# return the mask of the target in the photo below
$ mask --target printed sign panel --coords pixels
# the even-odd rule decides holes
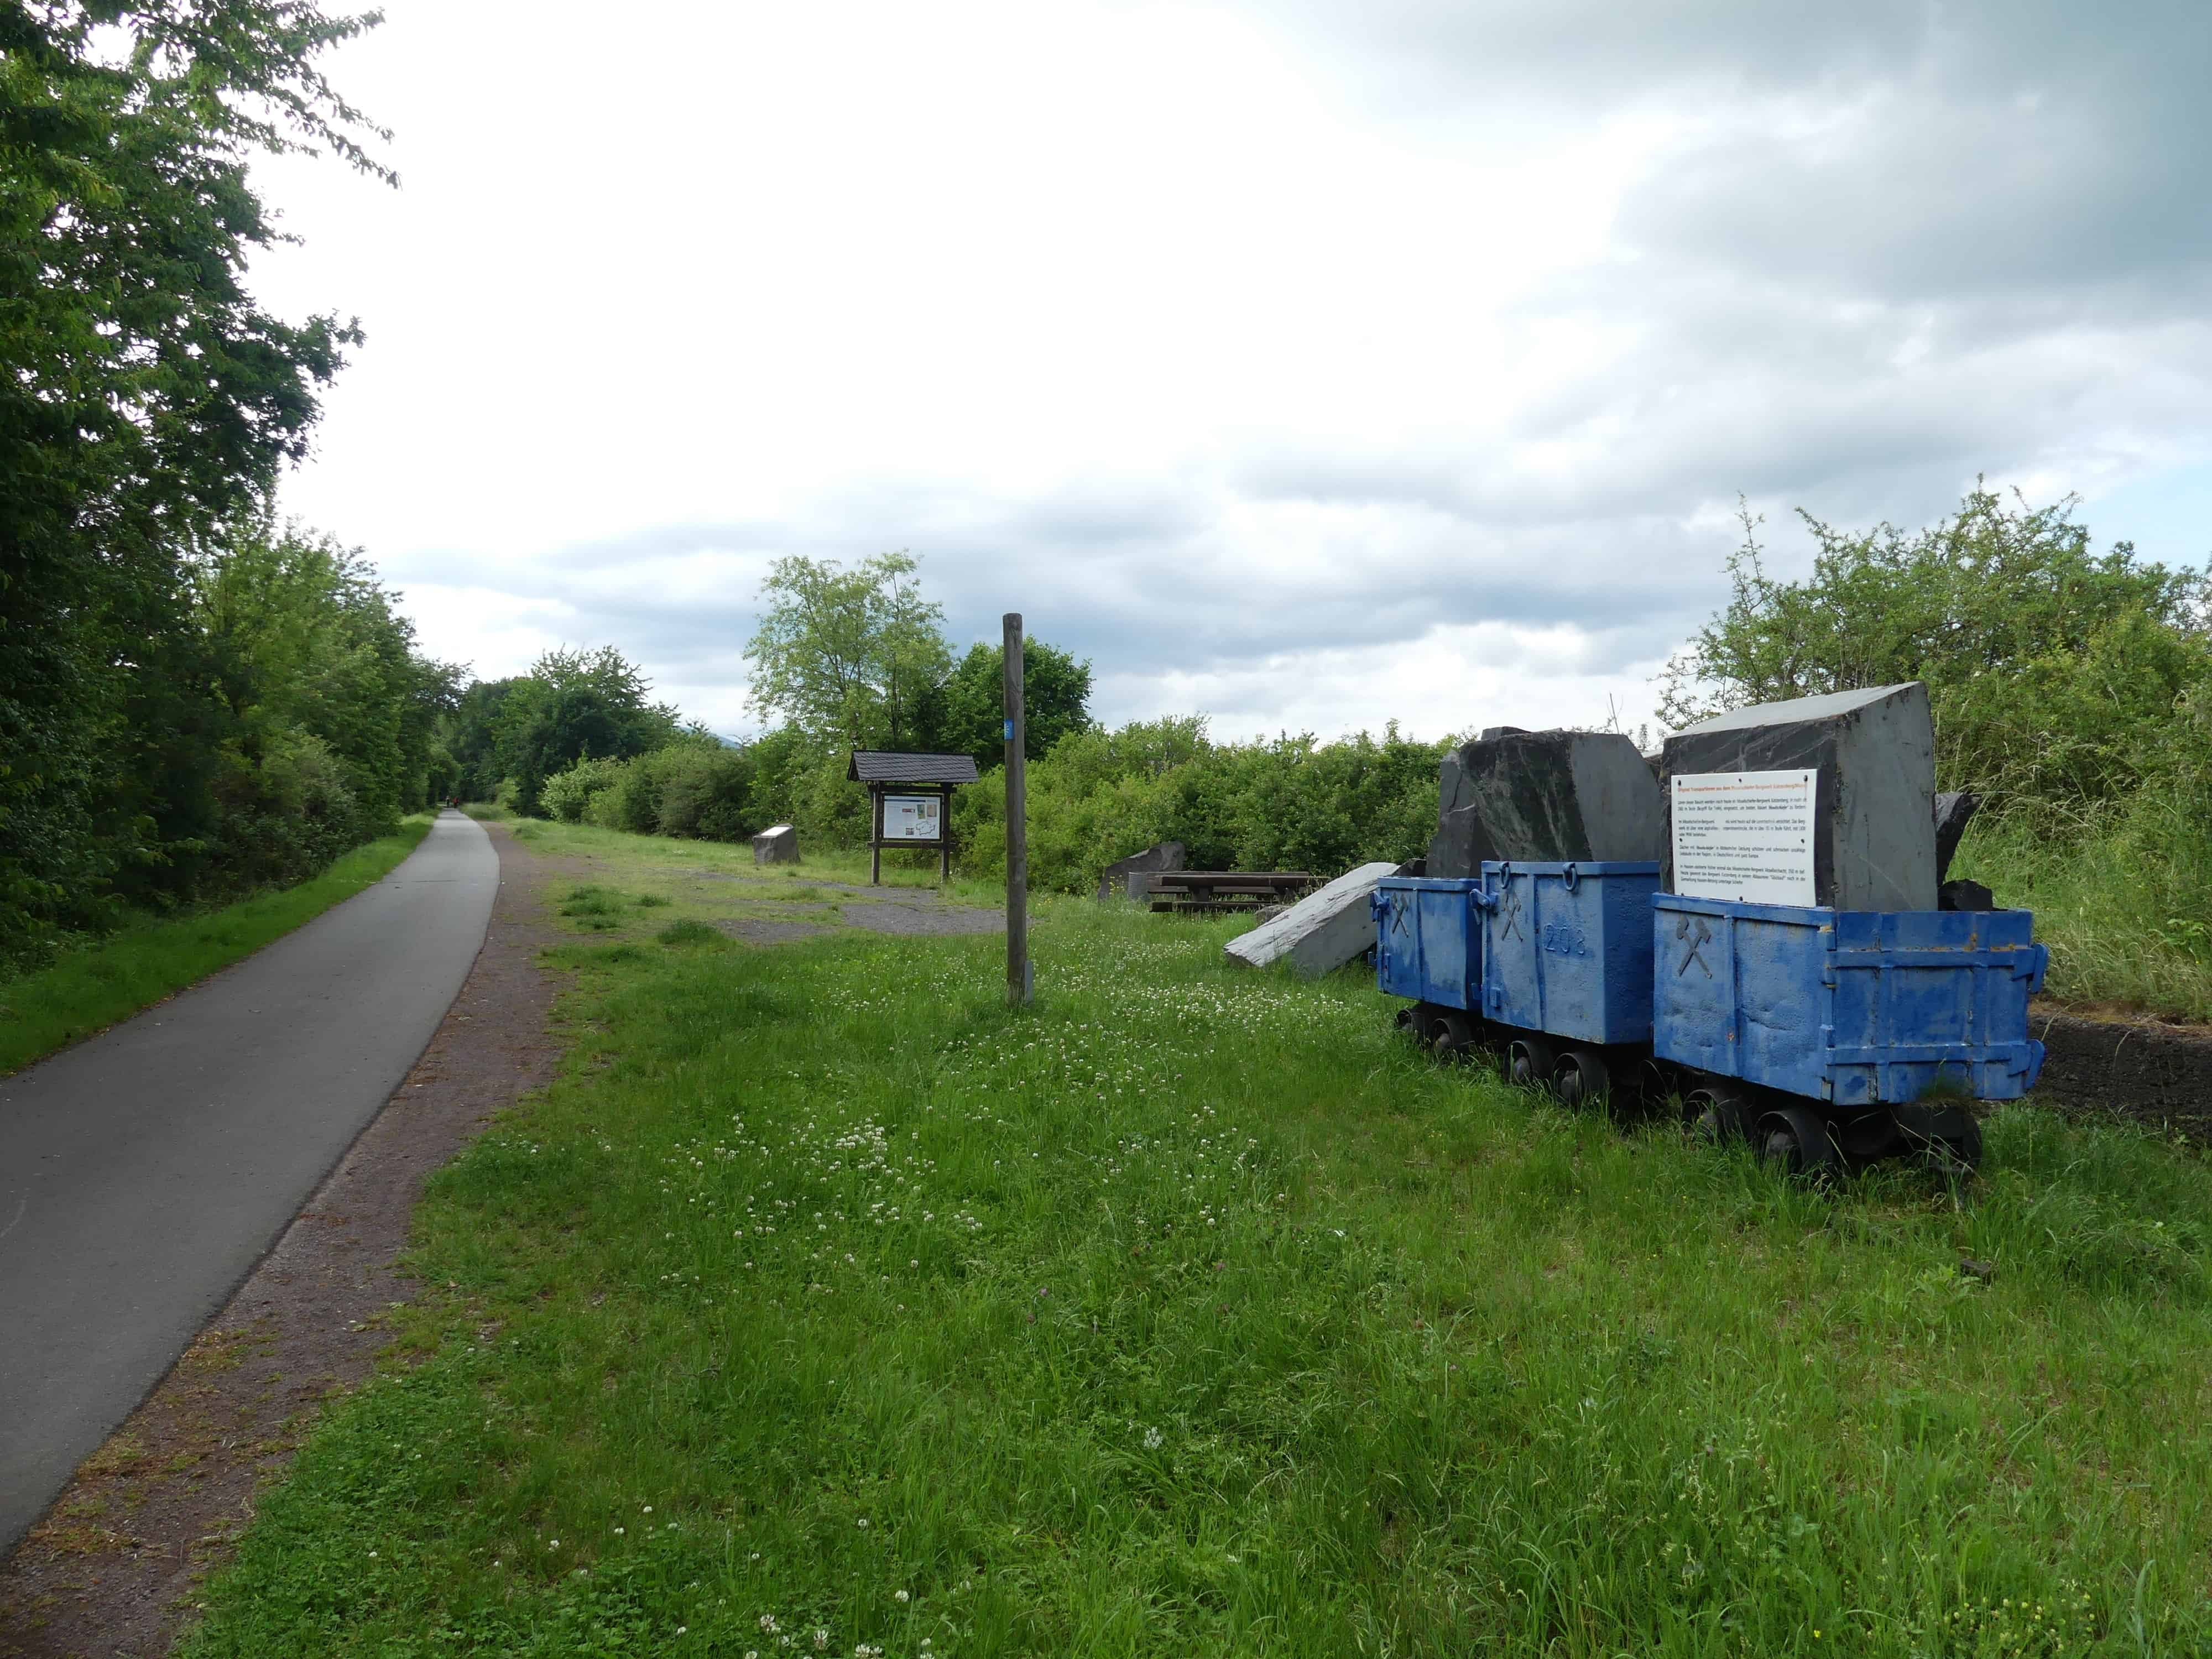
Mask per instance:
[[[1673,890],[1682,896],[1808,907],[1816,903],[1814,854],[1816,771],[1806,769],[1676,775],[1672,780]]]
[[[889,841],[896,840],[935,842],[941,839],[941,799],[937,796],[908,796],[887,794],[883,799],[883,839]]]

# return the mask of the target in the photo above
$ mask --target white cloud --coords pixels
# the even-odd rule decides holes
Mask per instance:
[[[1228,730],[1413,728],[1646,717],[1653,668],[1717,601],[1735,492],[1769,511],[1786,564],[1790,504],[1849,522],[1930,518],[1977,475],[2126,499],[2133,479],[2191,477],[2212,453],[2212,231],[2191,182],[2212,120],[2190,76],[2207,40],[2205,12],[1890,3],[1819,12],[1732,0],[1637,9],[1562,1],[1318,0],[1251,7],[1095,3],[668,6],[624,37],[598,8],[395,0],[390,24],[331,65],[346,93],[396,129],[401,192],[292,161],[263,175],[306,244],[258,261],[256,278],[284,309],[359,312],[369,331],[287,505],[370,552],[404,588],[430,647],[501,674],[552,641],[617,643],[689,710],[726,729],[744,724],[741,652],[769,559],[912,548],[961,640],[994,635],[1003,609],[1094,660],[1107,718],[1206,708]]]

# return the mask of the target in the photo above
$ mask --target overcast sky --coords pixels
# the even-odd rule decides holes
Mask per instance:
[[[1802,560],[1793,506],[1848,525],[1939,518],[1979,472],[2045,499],[2077,490],[2095,537],[2197,565],[2212,550],[2211,9],[2202,3],[1793,5],[1756,0],[1293,0],[1245,4],[700,0],[635,6],[387,0],[388,23],[327,65],[343,91],[393,130],[394,192],[324,162],[265,166],[263,183],[303,244],[258,262],[258,290],[285,312],[358,314],[369,337],[329,398],[317,456],[286,485],[285,508],[371,553],[435,653],[502,676],[551,644],[614,642],[687,713],[730,733],[755,728],[742,653],[770,560],[911,550],[957,644],[997,635],[1002,611],[1094,663],[1101,718],[1206,711],[1218,733],[1588,723],[1647,714],[1658,666],[1718,601],[1738,491],[1768,515],[1778,566]]]

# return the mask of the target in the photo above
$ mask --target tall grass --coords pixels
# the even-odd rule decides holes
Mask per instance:
[[[402,1358],[325,1421],[207,1597],[189,1655],[2047,1655],[2201,1652],[2211,1637],[2212,1170],[2158,1141],[2011,1110],[1991,1123],[1986,1177],[1967,1191],[1899,1171],[1817,1192],[1781,1183],[1743,1157],[1559,1110],[1469,1070],[1439,1070],[1391,1033],[1388,1006],[1355,974],[1314,986],[1224,968],[1225,926],[1047,902],[1035,932],[1042,1008],[1010,1013],[994,942],[838,937],[770,951],[649,936],[690,917],[683,896],[611,945],[564,947],[583,973],[566,1074],[438,1176],[421,1216],[415,1270],[441,1291],[405,1316]]]
[[[1992,889],[1998,904],[2034,911],[2036,937],[2051,949],[2046,994],[2057,1000],[2203,1021],[2212,1020],[2212,915],[2205,907],[2212,877],[2191,854],[2205,844],[2203,825],[2160,825],[2155,815],[2179,805],[2147,799],[2131,803],[2129,814],[2089,818],[2061,817],[2053,809],[1975,821],[1951,873],[1980,881]]]
[[[40,970],[0,982],[0,1073],[8,1073],[92,1034],[234,963],[384,878],[418,845],[430,825],[428,817],[405,821],[398,832],[343,854],[321,874],[306,882],[205,913],[133,927],[73,951]]]

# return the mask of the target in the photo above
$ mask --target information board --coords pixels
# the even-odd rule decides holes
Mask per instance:
[[[941,839],[943,799],[935,795],[901,795],[887,793],[882,797],[882,838],[887,841],[908,841],[935,843]]]
[[[1815,905],[1814,853],[1816,774],[1814,769],[1675,775],[1671,781],[1673,890],[1684,896],[1796,906]]]

